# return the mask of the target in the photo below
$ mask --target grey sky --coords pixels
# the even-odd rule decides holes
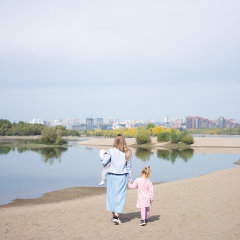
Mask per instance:
[[[189,115],[196,115],[215,119],[222,115],[228,118],[240,119],[239,104],[240,74],[240,2],[232,0],[210,0],[182,1],[172,0],[92,1],[55,0],[29,1],[0,0],[0,112],[0,117],[15,121],[29,121],[33,118],[41,118],[47,120],[71,118],[102,117],[115,117],[121,120],[154,118],[158,121],[162,121],[164,116],[183,118]]]

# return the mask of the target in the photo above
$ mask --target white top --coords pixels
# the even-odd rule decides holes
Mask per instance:
[[[131,172],[132,164],[130,158],[127,162],[125,158],[125,153],[121,151],[116,148],[112,148],[108,150],[107,154],[104,154],[102,164],[106,166],[110,159],[111,163],[108,173],[119,174],[128,174],[129,180],[132,181],[132,176]]]

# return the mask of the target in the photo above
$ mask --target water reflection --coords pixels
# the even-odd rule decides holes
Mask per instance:
[[[186,149],[158,149],[157,152],[157,157],[160,159],[171,161],[174,164],[177,159],[181,159],[185,161],[186,162],[192,158],[193,158],[194,154],[194,150],[190,148]],[[145,148],[137,148],[135,154],[136,157],[144,162],[147,161],[149,161],[154,153],[152,150],[153,149]]]
[[[135,154],[136,157],[145,162],[145,161],[149,161],[151,157],[151,155],[153,155],[154,154],[151,149],[141,148],[137,148]]]
[[[15,148],[13,149],[12,147],[8,146],[1,146],[0,144],[0,155],[7,155],[11,150],[15,150]]]
[[[40,154],[43,160],[43,162],[48,163],[50,163],[50,165],[54,164],[55,160],[61,161],[61,157],[62,153],[67,151],[68,150],[67,148],[59,147],[54,147],[36,148],[31,148],[24,146],[1,146],[0,144],[0,155],[6,155],[11,151],[15,151],[16,149],[18,153],[22,153],[30,151],[36,152]]]
[[[191,159],[194,155],[194,150],[190,148],[188,149],[178,149],[166,150],[158,149],[157,152],[157,157],[164,160],[170,161],[174,164],[177,158],[182,159],[186,162]]]
[[[37,152],[42,156],[43,162],[48,163],[50,163],[50,165],[54,164],[55,160],[61,161],[61,157],[62,153],[67,151],[69,149],[65,148],[57,147],[53,148],[49,147],[50,148],[33,149],[30,150]]]

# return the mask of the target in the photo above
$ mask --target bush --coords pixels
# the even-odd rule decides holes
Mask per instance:
[[[75,129],[71,129],[73,130],[67,130],[67,135],[74,136],[81,136],[80,131]]]
[[[181,140],[181,142],[186,144],[190,145],[194,143],[194,137],[193,139],[192,135],[188,134],[184,136]]]
[[[157,137],[157,141],[160,142],[168,142],[170,139],[170,132],[162,132],[158,134]]]
[[[136,140],[137,144],[141,145],[142,144],[150,143],[151,141],[150,130],[148,130],[143,127],[141,127],[141,129],[140,127],[136,136]]]
[[[182,131],[184,132],[181,132],[179,137],[179,141],[182,142],[182,139],[189,134],[188,133],[187,131]]]
[[[170,133],[171,143],[178,143],[179,142],[179,138],[180,134],[179,130],[177,130],[174,128],[172,128]]]
[[[62,140],[62,131],[60,129],[54,128],[47,128],[42,131],[42,136],[39,141],[40,143],[50,145],[62,145],[67,143],[66,141]]]

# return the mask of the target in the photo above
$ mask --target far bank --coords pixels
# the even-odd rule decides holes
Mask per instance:
[[[194,137],[194,144],[190,145],[189,146],[189,147],[194,148],[201,148],[205,147],[214,148],[240,148],[240,138],[234,138],[214,137],[210,137],[212,138],[206,137]],[[79,142],[79,144],[89,146],[112,146],[114,141],[114,138],[89,138],[89,139]],[[156,147],[159,148],[163,147],[167,145],[167,143],[158,143],[157,141],[157,137],[152,137],[152,147]],[[137,143],[136,142],[135,138],[126,138],[126,141],[129,146],[135,145]]]

